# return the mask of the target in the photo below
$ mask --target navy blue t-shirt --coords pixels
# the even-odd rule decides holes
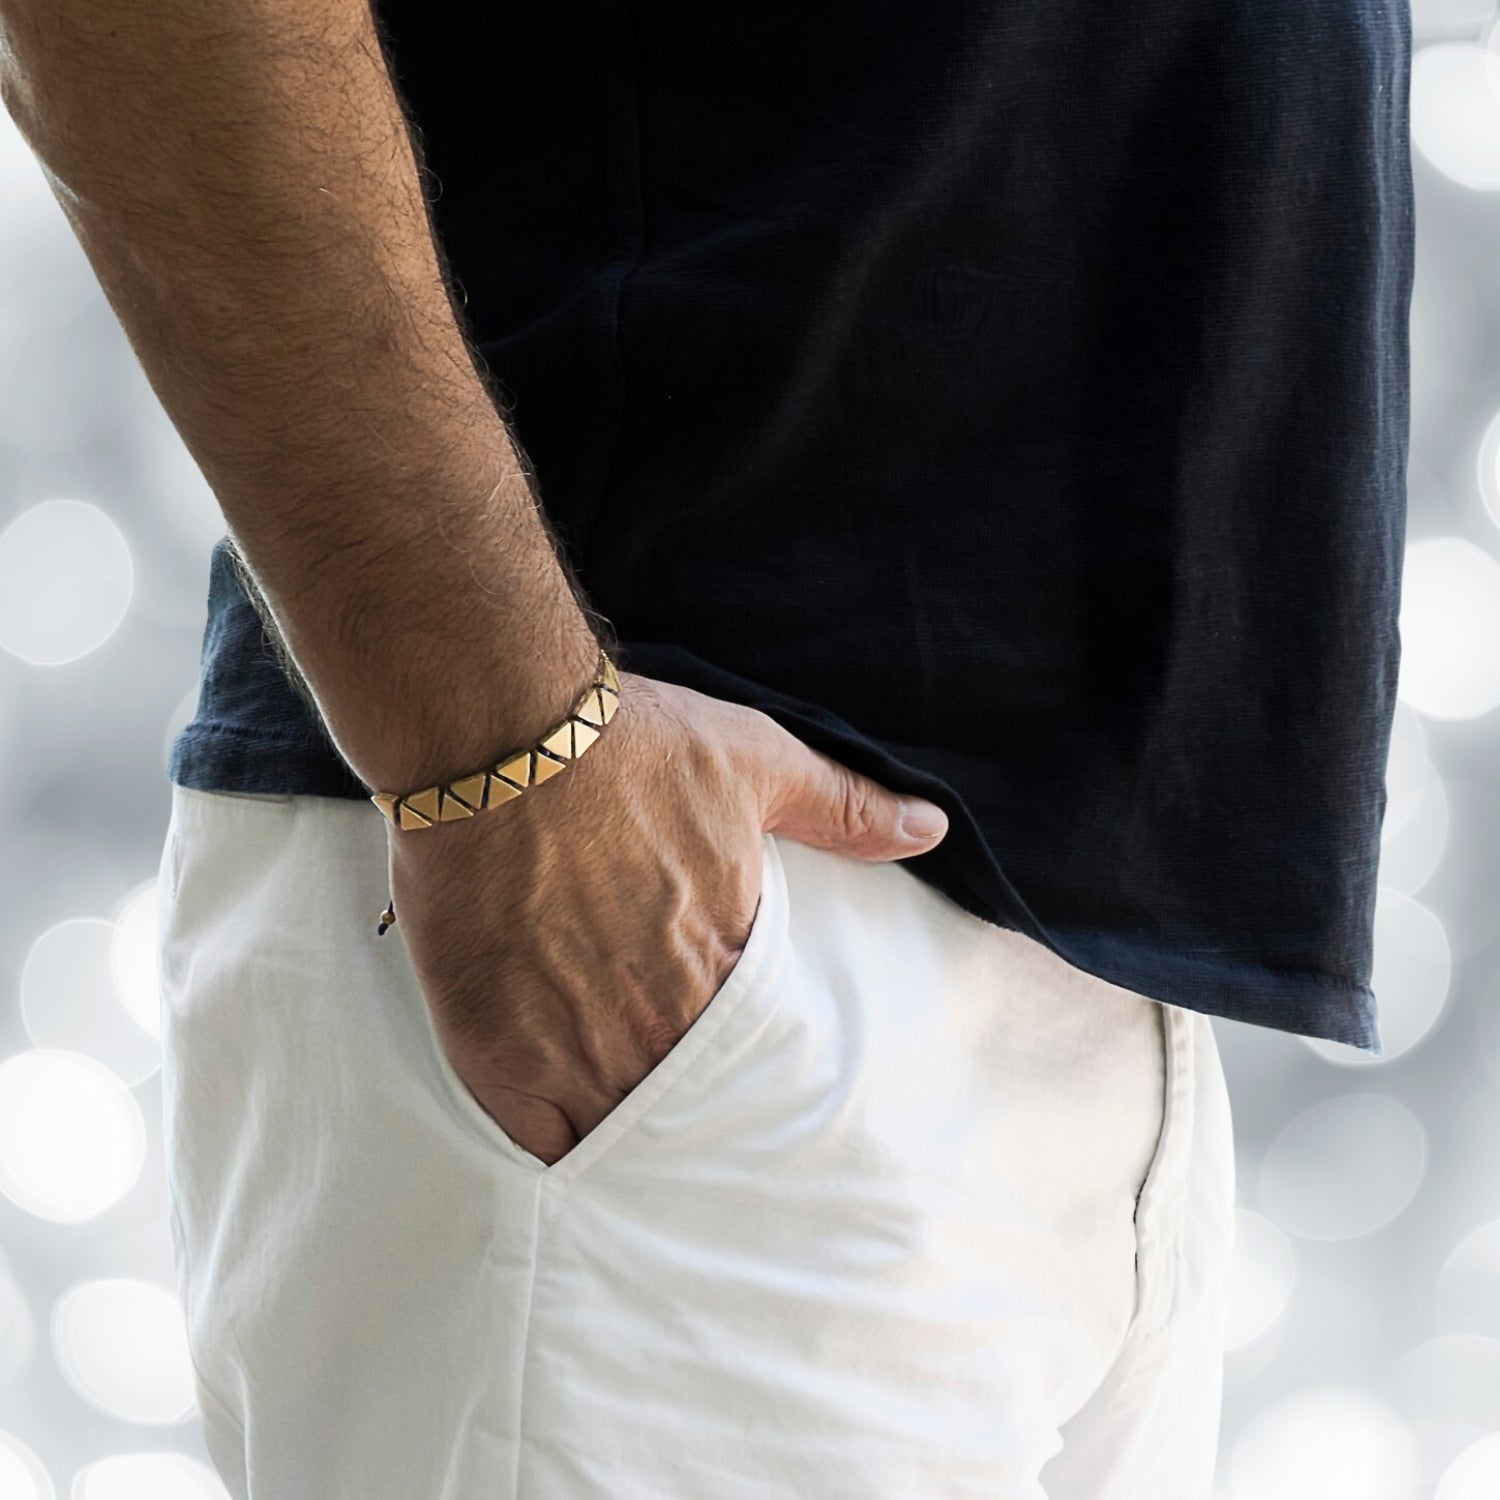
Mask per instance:
[[[1084,971],[1173,1005],[1380,1050],[1370,977],[1377,861],[1398,663],[1413,225],[1408,124],[1410,17],[1405,0],[1148,0],[1117,7],[1070,0],[957,0],[687,7],[637,0],[579,6],[456,7],[387,0],[376,11],[433,180],[435,222],[468,324],[588,600],[620,636],[619,667],[760,708],[816,748],[894,788],[937,800],[952,819],[948,838],[907,867],[977,916],[1030,936]],[[172,747],[170,777],[195,788],[368,795],[283,673],[224,544],[213,557],[199,712]]]

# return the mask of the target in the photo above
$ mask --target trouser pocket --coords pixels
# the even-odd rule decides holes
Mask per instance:
[[[308,797],[284,806],[179,793],[175,883],[164,931],[164,1068],[171,1189],[179,1214],[191,1342],[208,1384],[243,1425],[246,1465],[264,1494],[419,1494],[445,1500],[515,1497],[883,1497],[1023,1495],[1056,1445],[1057,1426],[1115,1351],[1134,1305],[1135,1198],[1159,1140],[1161,1050],[1153,1004],[1051,966],[1052,955],[1001,929],[961,922],[911,872],[769,838],[756,927],[730,980],[621,1117],[549,1169],[516,1150],[441,1061],[402,947],[374,937],[368,917],[385,900],[385,828],[373,807]]]
[[[1077,973],[1029,941],[985,924],[959,924],[911,873],[779,840],[787,888],[786,956],[726,1046],[619,1151],[609,1151],[573,1180],[543,1181],[529,1252],[527,1356],[507,1410],[519,1443],[519,1494],[893,1497],[1031,1494],[1063,1420],[1101,1379],[1127,1328],[1135,1302],[1135,1204],[1163,1135],[1163,1037],[1157,1004]]]
[[[513,1140],[480,1104],[449,1061],[408,961],[395,978],[413,1012],[426,1023],[423,1029],[434,1066],[461,1122],[504,1160],[549,1179],[574,1180],[607,1154],[629,1153],[635,1138],[668,1138],[676,1152],[694,1149],[682,1113],[682,1100],[711,1094],[714,1077],[755,1019],[736,1017],[773,993],[782,961],[788,921],[786,887],[777,838],[765,833],[761,846],[762,868],[759,899],[744,948],[708,1004],[676,1044],[600,1123],[557,1161],[549,1165]]]

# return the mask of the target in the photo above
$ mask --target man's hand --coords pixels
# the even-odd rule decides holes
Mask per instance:
[[[590,1133],[674,1046],[714,995],[743,949],[758,905],[762,835],[767,831],[867,860],[899,859],[934,848],[947,828],[938,809],[933,836],[911,840],[900,831],[905,800],[813,750],[762,712],[624,672],[620,706],[598,742],[567,771],[499,810],[416,832],[389,831],[392,893],[398,922],[448,1058],[472,1094],[513,1140],[550,1165]]]

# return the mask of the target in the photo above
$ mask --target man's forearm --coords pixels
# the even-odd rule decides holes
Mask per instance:
[[[0,79],[6,103],[42,164],[158,396],[202,470],[343,755],[370,785],[404,791],[467,769],[547,726],[589,679],[597,634],[559,562],[502,418],[472,361],[442,276],[408,134],[367,6],[357,0],[254,0],[228,7],[205,0],[0,0]]]

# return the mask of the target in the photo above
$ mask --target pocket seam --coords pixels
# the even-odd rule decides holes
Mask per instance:
[[[1166,1175],[1182,1149],[1178,1138],[1193,1131],[1193,1086],[1195,1059],[1191,1025],[1193,1013],[1159,1000],[1164,1070],[1162,1125],[1137,1198],[1133,1217],[1136,1243],[1136,1301],[1121,1341],[1121,1351],[1156,1332],[1171,1288],[1164,1280],[1170,1268],[1162,1263],[1169,1251],[1163,1220],[1177,1201],[1177,1183]]]

